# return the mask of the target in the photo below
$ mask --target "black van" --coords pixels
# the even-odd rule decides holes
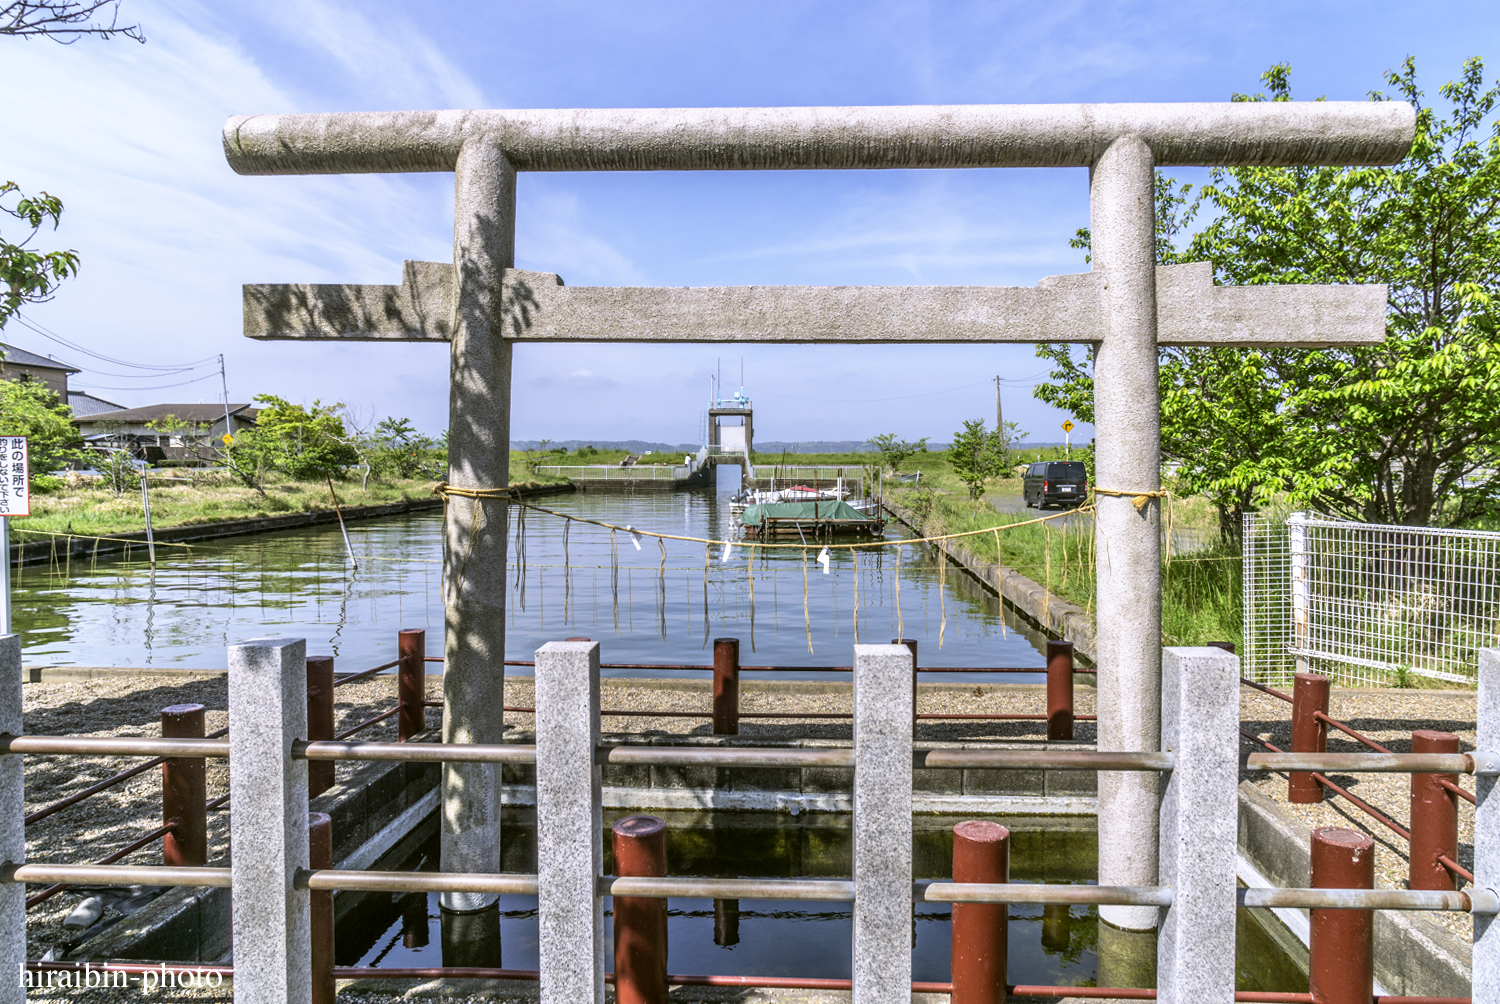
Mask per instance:
[[[1077,506],[1084,502],[1087,492],[1087,478],[1085,466],[1082,462],[1069,461],[1036,462],[1028,467],[1023,480],[1023,498],[1026,506],[1041,509],[1053,504]]]

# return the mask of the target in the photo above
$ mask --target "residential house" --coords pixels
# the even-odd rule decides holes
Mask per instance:
[[[151,463],[195,463],[207,459],[209,451],[226,433],[226,409],[224,405],[211,403],[173,404],[168,403],[128,409],[120,409],[73,417],[86,443],[101,448],[127,448],[137,457]],[[247,404],[230,404],[227,409],[228,429],[231,435],[254,426],[259,409]],[[170,417],[187,426],[166,432],[153,427],[153,423],[164,423]]]
[[[42,383],[55,392],[72,407],[74,416],[95,414],[102,411],[120,410],[120,405],[68,387],[70,375],[80,372],[78,368],[49,357],[44,357],[12,345],[0,343],[0,350],[4,354],[0,361],[0,379],[31,379]]]

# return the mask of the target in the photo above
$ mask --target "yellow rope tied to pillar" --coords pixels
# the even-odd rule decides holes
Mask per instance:
[[[1096,487],[1092,489],[1093,494],[1114,497],[1123,497],[1130,498],[1137,511],[1142,512],[1151,499],[1170,498],[1170,492],[1163,490],[1148,491],[1132,490],[1119,490]]]
[[[451,496],[475,499],[500,499],[522,508],[614,531],[627,531],[639,536],[704,544],[712,546],[747,546],[744,541],[707,538],[685,535],[668,534],[625,527],[524,502],[513,489],[464,489],[441,483],[432,488],[433,493],[446,498]],[[1073,510],[1066,510],[1015,523],[947,534],[889,540],[883,539],[845,543],[827,543],[829,550],[848,550],[852,552],[867,549],[944,541],[1015,529],[1028,525],[1041,524],[1071,515],[1094,512],[1092,503]],[[807,546],[801,543],[758,542],[752,546],[764,549],[800,549]],[[1116,493],[1130,495],[1136,493]]]

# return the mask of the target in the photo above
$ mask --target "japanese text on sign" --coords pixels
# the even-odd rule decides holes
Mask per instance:
[[[28,438],[17,436],[0,436],[0,448],[3,452],[3,469],[0,473],[0,516],[30,516],[29,464]]]

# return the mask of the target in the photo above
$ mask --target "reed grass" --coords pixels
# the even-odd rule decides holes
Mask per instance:
[[[891,502],[907,511],[925,511],[924,535],[994,529],[996,533],[974,535],[959,542],[982,562],[1002,564],[1043,585],[1048,591],[1093,613],[1095,609],[1095,562],[1099,546],[1089,519],[1063,519],[1035,524],[1038,513],[1000,513],[990,503],[940,491],[905,489],[887,494]],[[1212,641],[1239,641],[1242,635],[1240,554],[1236,545],[1220,540],[1198,551],[1162,562],[1162,642],[1169,645],[1199,645]]]

